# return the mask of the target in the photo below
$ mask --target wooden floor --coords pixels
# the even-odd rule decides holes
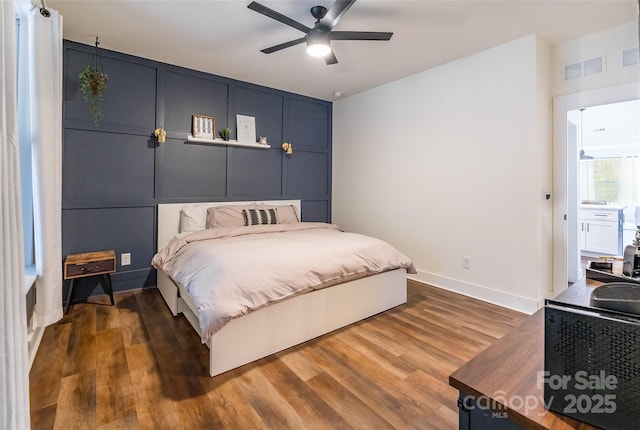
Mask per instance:
[[[30,374],[32,429],[304,429],[387,429],[457,429],[457,392],[448,385],[448,375],[523,320],[525,315],[432,287],[409,282],[407,304],[243,367],[212,378],[208,376],[208,352],[184,317],[172,317],[158,291],[154,289],[116,295],[116,307],[95,299],[98,304],[74,304],[63,320],[47,328]]]

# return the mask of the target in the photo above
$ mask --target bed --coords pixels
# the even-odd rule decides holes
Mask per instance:
[[[173,315],[184,315],[209,348],[209,374],[214,376],[361,320],[406,302],[406,275],[408,268],[402,267],[317,289],[269,304],[227,322],[210,336],[204,336],[200,315],[196,301],[200,299],[190,294],[180,281],[174,282],[162,269],[157,272],[157,287]],[[301,215],[299,199],[255,202],[219,202],[164,204],[158,205],[158,253],[154,258],[154,268],[156,258],[179,233],[182,220],[180,211],[235,205],[264,205],[291,206]]]

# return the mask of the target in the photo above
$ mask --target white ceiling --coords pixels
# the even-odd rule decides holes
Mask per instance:
[[[358,0],[336,26],[336,30],[389,31],[395,33],[390,41],[335,41],[331,44],[340,63],[328,66],[320,59],[307,56],[304,43],[269,55],[261,53],[260,49],[301,37],[303,33],[246,8],[250,0],[179,1],[175,0],[53,0],[45,2],[64,16],[64,38],[92,45],[98,35],[103,48],[327,100],[335,100],[334,91],[340,91],[344,97],[533,33],[538,33],[552,45],[637,19],[637,0],[501,0],[497,1],[467,0]],[[314,20],[308,10],[315,5],[332,6],[333,0],[270,0],[259,2],[312,28]]]

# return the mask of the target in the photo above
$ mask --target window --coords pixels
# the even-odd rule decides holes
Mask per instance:
[[[27,99],[26,95],[22,92],[21,80],[28,76],[28,72],[24,64],[25,61],[21,52],[21,35],[24,30],[20,25],[20,18],[16,17],[16,52],[18,56],[17,66],[18,94],[17,100],[18,104],[19,147],[20,155],[21,185],[21,195],[23,210],[24,259],[25,261],[25,266],[29,267],[35,265],[34,236],[33,198],[32,181],[32,163],[31,142],[27,130],[28,119],[24,113],[29,110],[23,105]]]
[[[581,160],[581,200],[601,200],[611,204],[617,204],[629,206],[640,206],[639,198],[640,194],[640,157],[620,157],[618,158]]]

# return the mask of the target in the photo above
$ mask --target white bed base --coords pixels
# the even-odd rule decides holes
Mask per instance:
[[[209,363],[211,376],[217,375],[374,315],[407,302],[406,269],[398,269],[304,294],[273,304],[231,321],[221,329],[207,342],[210,352]],[[196,308],[188,293],[175,285],[170,278],[158,271],[158,288],[173,315],[183,314],[200,335],[200,331]],[[180,209],[187,204],[160,204],[158,208],[158,250],[166,245],[178,231]],[[300,200],[262,201],[267,204],[293,204],[300,214]],[[212,202],[199,204],[209,206],[235,204],[247,204],[252,202]]]

